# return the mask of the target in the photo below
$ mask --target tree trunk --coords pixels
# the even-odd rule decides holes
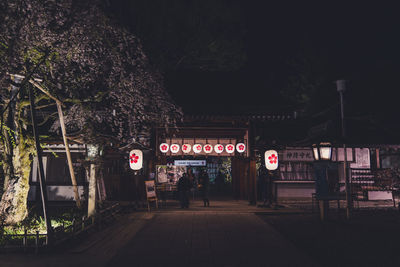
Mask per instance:
[[[3,162],[5,171],[9,172],[4,174],[6,176],[10,174],[10,169],[12,169],[13,176],[8,177],[8,181],[0,202],[0,221],[7,225],[16,224],[26,218],[28,213],[27,208],[27,200],[29,189],[29,181],[31,160],[30,156],[33,152],[33,146],[20,141],[20,142],[13,150],[12,161],[12,165],[11,167],[7,161]]]

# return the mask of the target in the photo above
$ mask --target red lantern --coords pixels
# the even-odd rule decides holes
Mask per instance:
[[[160,144],[160,151],[163,153],[167,153],[169,149],[169,145],[167,143],[164,143]]]
[[[207,144],[205,145],[204,146],[204,152],[208,154],[209,153],[211,153],[213,149],[212,145],[208,144]]]
[[[193,147],[193,152],[196,153],[196,154],[201,152],[202,150],[202,145],[200,144],[195,144]]]
[[[246,149],[246,147],[244,143],[239,143],[236,145],[236,149],[239,153],[243,153]]]
[[[189,144],[183,144],[182,147],[182,151],[185,153],[189,153],[191,150],[191,145]]]
[[[226,152],[231,153],[233,153],[235,150],[235,146],[232,144],[227,144],[225,147]]]
[[[221,144],[216,144],[214,147],[214,151],[219,154],[220,153],[222,153],[224,149],[224,146]]]
[[[179,152],[180,146],[177,144],[171,144],[170,149],[172,153],[178,153]]]

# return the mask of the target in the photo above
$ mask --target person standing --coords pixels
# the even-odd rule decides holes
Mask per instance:
[[[200,176],[200,182],[202,186],[201,188],[202,192],[203,201],[204,203],[204,207],[208,206],[208,207],[210,206],[209,199],[209,177],[207,172],[203,170]]]
[[[180,178],[178,181],[177,188],[178,193],[180,202],[181,208],[188,208],[189,206],[189,192],[191,187],[190,185],[190,181],[185,172]]]

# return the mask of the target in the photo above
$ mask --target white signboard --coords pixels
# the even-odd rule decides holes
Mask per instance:
[[[277,151],[273,150],[269,150],[267,151],[266,151],[264,156],[265,158],[265,165],[268,170],[276,170],[278,167],[278,155]]]
[[[175,160],[174,163],[175,166],[206,166],[206,160]]]
[[[355,148],[355,158],[356,162],[355,163],[351,163],[350,166],[352,168],[362,168],[369,169],[370,167],[370,152],[368,148]]]
[[[130,168],[134,170],[140,170],[143,166],[143,154],[141,150],[131,150],[129,154],[129,158]]]

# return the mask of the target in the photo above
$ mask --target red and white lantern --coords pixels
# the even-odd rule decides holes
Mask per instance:
[[[246,149],[246,145],[243,143],[239,143],[236,145],[236,149],[239,153],[243,153]]]
[[[191,150],[191,145],[189,144],[183,144],[182,147],[182,151],[185,153],[189,153]]]
[[[171,144],[170,149],[172,153],[178,153],[180,149],[180,146],[177,144]]]
[[[196,153],[196,154],[201,152],[202,150],[202,145],[200,144],[195,144],[193,147],[193,152]]]
[[[133,170],[140,170],[143,166],[143,154],[141,150],[131,150],[129,154],[129,158],[130,168]]]
[[[169,150],[169,145],[167,143],[164,143],[160,144],[160,151],[163,153],[167,153]]]
[[[277,151],[273,150],[269,150],[267,151],[266,151],[264,156],[265,158],[265,165],[268,170],[276,170],[278,167],[278,155]]]
[[[221,144],[216,144],[214,147],[214,151],[219,154],[220,153],[222,153],[224,149],[224,146]]]
[[[226,152],[231,153],[233,153],[235,150],[235,146],[232,144],[227,144],[225,147]]]
[[[205,144],[203,149],[206,154],[207,152],[207,154],[212,152],[213,150],[213,149],[212,145],[208,144]]]

